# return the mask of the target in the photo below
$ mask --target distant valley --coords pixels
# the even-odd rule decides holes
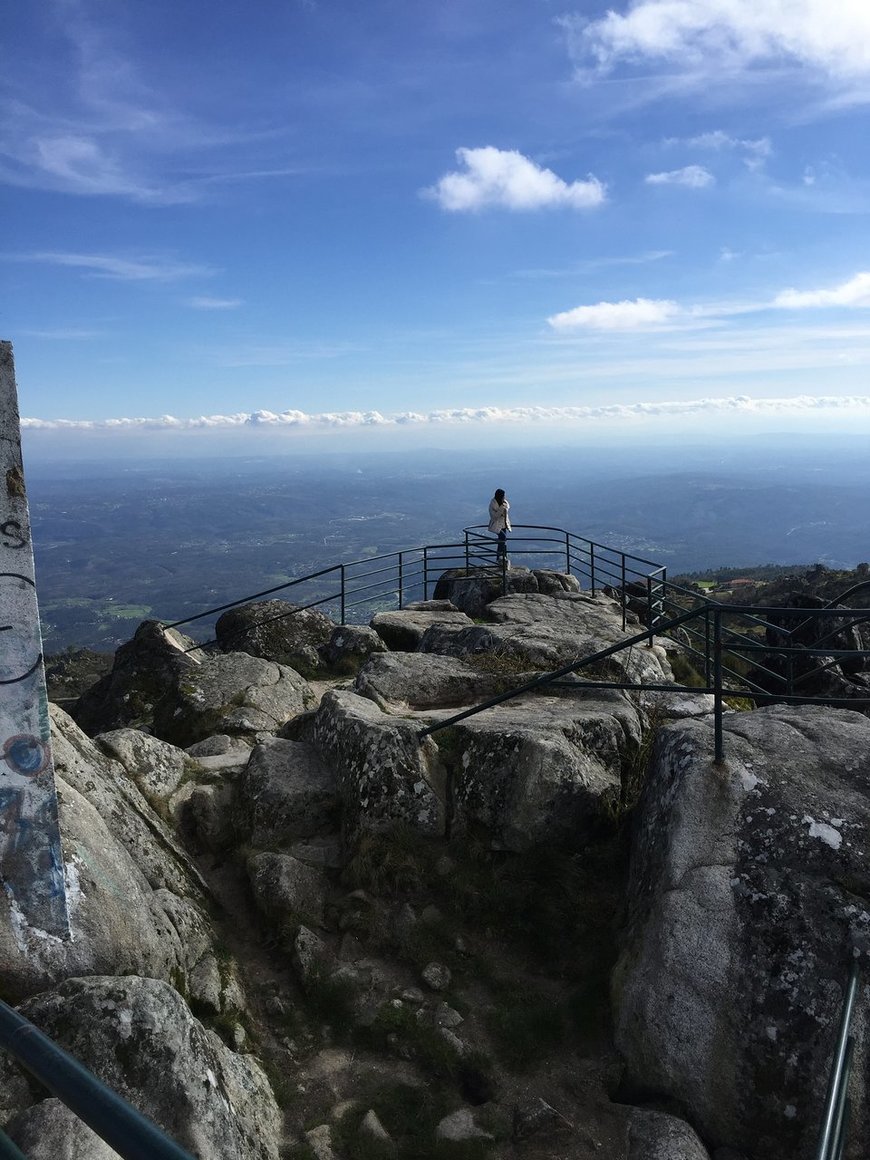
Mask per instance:
[[[728,448],[557,448],[548,452],[492,449],[478,454],[432,451],[414,453],[231,460],[26,463],[45,650],[50,654],[72,645],[114,651],[146,616],[169,621],[246,596],[332,564],[430,543],[460,542],[463,526],[484,523],[488,501],[496,485],[506,488],[516,523],[563,527],[590,539],[665,564],[672,574],[719,567],[822,562],[833,567],[853,567],[870,556],[870,514],[866,500],[870,474],[859,442],[798,448],[786,439]]]

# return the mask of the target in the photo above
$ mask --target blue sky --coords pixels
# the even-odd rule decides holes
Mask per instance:
[[[264,0],[255,4],[182,0],[45,0],[6,12],[0,181],[4,227],[1,336],[14,342],[21,406],[31,439],[60,427],[66,438],[222,431],[328,435],[351,430],[448,439],[492,427],[551,434],[692,422],[713,432],[736,422],[849,429],[870,425],[870,157],[865,143],[870,84],[870,4],[853,0],[617,0],[569,4],[540,0]]]

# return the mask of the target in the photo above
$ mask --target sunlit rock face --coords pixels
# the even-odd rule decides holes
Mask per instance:
[[[558,668],[606,649],[625,639],[621,608],[616,600],[600,594],[594,597],[587,593],[560,592],[550,596],[536,592],[512,594],[495,599],[484,609],[487,622],[456,632],[434,627],[428,630],[419,644],[420,651],[467,658],[482,653],[494,653],[530,668],[545,670]],[[640,644],[583,670],[585,678],[636,681],[651,683],[670,682],[672,677],[664,650],[658,645]],[[626,622],[628,634],[643,631],[639,621],[629,612]]]
[[[870,871],[867,860],[870,817],[870,720],[855,712],[826,708],[777,706],[725,716],[725,765],[714,765],[711,718],[667,726],[660,736],[639,811],[628,895],[628,924],[613,986],[617,1044],[625,1057],[634,1089],[679,1099],[708,1142],[782,1160],[813,1156],[842,999],[854,950],[866,960],[870,922]],[[855,1086],[851,1154],[866,1155],[868,1142],[866,1102]],[[863,1017],[856,1030],[863,1039]]]
[[[333,691],[324,696],[315,718],[314,741],[324,760],[331,762],[336,770],[345,832],[349,839],[365,830],[376,830],[404,824],[429,836],[443,836],[445,825],[444,773],[437,748],[431,740],[420,741],[418,737],[419,723],[385,713],[370,700],[350,691]]]
[[[6,997],[17,998],[32,994],[70,976],[90,974],[142,974],[188,986],[199,962],[213,954],[214,936],[207,912],[210,895],[194,864],[166,823],[149,804],[122,766],[101,752],[62,709],[50,707],[68,905],[72,938],[60,940],[28,926],[12,906],[5,892],[0,892],[0,977]]]
[[[531,569],[520,566],[513,566],[503,571],[500,566],[449,569],[439,578],[434,591],[435,598],[445,598],[471,617],[481,617],[490,603],[501,596],[516,593],[539,593],[551,595],[561,592],[577,592],[581,589],[578,579],[570,574],[547,570]]]
[[[154,620],[142,623],[131,641],[118,650],[111,672],[85,693],[72,709],[72,716],[84,731],[91,735],[128,727],[142,729],[183,748],[220,733],[247,738],[251,744],[274,731],[314,703],[308,683],[291,667],[243,652],[208,654],[175,630],[166,630]]]
[[[272,599],[243,604],[222,614],[215,625],[215,635],[221,649],[226,652],[244,652],[256,657],[277,662],[306,671],[314,671],[323,664],[319,649],[326,644],[337,626],[331,618],[317,609],[308,609],[284,600]]]

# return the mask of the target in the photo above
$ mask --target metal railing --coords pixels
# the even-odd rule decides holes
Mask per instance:
[[[859,664],[870,663],[870,651],[830,647],[843,633],[870,621],[870,610],[832,607],[814,609],[723,605],[703,599],[698,604],[690,591],[681,590],[696,606],[686,609],[665,592],[666,582],[649,605],[649,624],[645,630],[624,639],[607,648],[585,656],[419,731],[421,739],[527,692],[559,684],[561,679],[643,644],[651,647],[656,635],[672,634],[680,640],[681,650],[701,664],[696,683],[653,684],[628,681],[571,681],[570,688],[631,690],[713,695],[714,759],[719,764],[725,759],[723,717],[730,697],[745,698],[754,705],[770,703],[841,705],[853,708],[870,707],[870,689],[841,696],[831,692],[811,694],[809,681],[820,679],[845,660]],[[780,638],[793,642],[819,621],[834,622],[809,645],[779,642]],[[777,633],[776,640],[759,639],[759,631]],[[795,620],[792,629],[782,623]],[[816,656],[824,663],[812,664]]]
[[[203,622],[211,628],[219,615],[237,606],[276,596],[292,600],[297,608],[265,619],[263,623],[315,607],[333,616],[340,624],[367,622],[375,612],[401,609],[411,602],[429,599],[441,574],[451,569],[464,569],[470,573],[493,570],[502,577],[502,592],[508,591],[508,565],[496,559],[497,540],[483,530],[486,525],[464,528],[462,542],[431,544],[337,564],[165,624],[166,629]],[[652,596],[666,579],[666,569],[652,561],[596,543],[562,529],[538,525],[515,525],[508,544],[511,559],[535,568],[572,573],[591,593],[606,587],[617,593],[637,584]],[[626,608],[623,604],[623,628]]]
[[[851,1102],[848,1093],[855,1043],[851,1028],[859,979],[858,961],[853,961],[843,1000],[840,1023],[831,1067],[827,1094],[815,1160],[841,1160],[848,1132],[851,1113]]]
[[[575,575],[584,589],[594,595],[600,590],[608,590],[621,599],[624,628],[628,596],[634,586],[646,594],[649,606],[654,610],[667,577],[666,567],[648,559],[596,542],[564,529],[542,525],[514,525],[508,541],[509,558],[539,569],[557,571]],[[496,552],[496,541],[485,533],[486,525],[475,525],[464,529],[466,568],[499,567]]]
[[[466,717],[535,688],[550,684],[643,642],[652,648],[656,637],[671,633],[678,642],[683,659],[694,671],[691,682],[653,686],[624,681],[572,681],[573,687],[701,693],[713,695],[715,761],[724,761],[723,716],[728,697],[746,698],[753,704],[779,702],[870,707],[870,677],[866,687],[840,680],[832,671],[838,666],[853,673],[870,666],[870,627],[865,650],[860,629],[870,624],[870,609],[841,608],[839,602],[870,586],[870,581],[862,582],[825,607],[816,609],[725,604],[668,580],[666,567],[646,558],[604,545],[560,528],[543,525],[514,525],[507,545],[512,564],[569,573],[593,596],[602,590],[619,601],[624,632],[633,612],[646,628],[592,657],[578,657],[569,665],[464,713]],[[313,607],[329,612],[341,623],[368,621],[375,612],[399,609],[414,601],[429,598],[443,572],[492,575],[508,592],[510,567],[497,553],[498,542],[482,524],[464,528],[462,542],[426,545],[336,565],[172,622],[167,629],[213,619],[230,609],[280,593],[293,598],[293,607],[257,622],[281,619]],[[425,736],[454,722],[453,718],[423,731]]]
[[[0,1000],[0,1045],[105,1141],[125,1160],[194,1160],[191,1155],[168,1137],[155,1124],[140,1113],[14,1009]],[[0,1157],[23,1160],[22,1153],[4,1132],[0,1132]]]

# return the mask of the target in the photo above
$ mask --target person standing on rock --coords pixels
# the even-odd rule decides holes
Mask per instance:
[[[503,489],[497,489],[489,505],[489,520],[488,531],[498,534],[498,542],[496,556],[497,563],[507,563],[507,551],[506,542],[507,532],[511,531],[511,525],[509,515],[510,505],[507,500]]]

